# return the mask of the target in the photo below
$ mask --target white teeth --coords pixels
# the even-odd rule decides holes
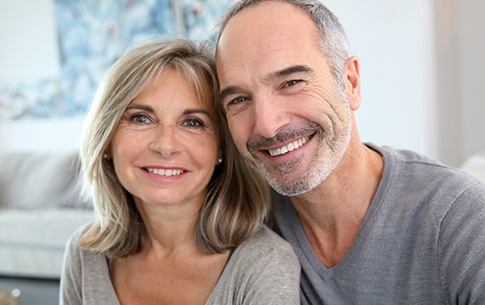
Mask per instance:
[[[181,170],[171,169],[173,170],[157,169],[147,168],[147,171],[154,174],[162,176],[174,176],[179,175],[183,173],[183,171]]]
[[[269,154],[272,156],[276,156],[285,154],[290,151],[292,151],[302,146],[310,139],[310,136],[307,136],[307,137],[296,140],[282,147],[275,149],[268,150]]]

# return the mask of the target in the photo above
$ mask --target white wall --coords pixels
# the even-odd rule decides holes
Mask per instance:
[[[0,122],[0,151],[30,151],[53,152],[67,152],[79,149],[81,138],[81,134],[83,126],[83,118],[79,117],[75,118],[41,119],[34,119],[6,122]]]
[[[44,77],[60,77],[60,65],[59,52],[54,14],[53,0],[0,0],[0,81],[19,82],[35,81]],[[61,119],[37,119],[0,122],[0,150],[21,150],[61,151],[77,149],[82,125],[82,118]]]
[[[461,104],[461,121],[462,125],[461,132],[462,143],[461,148],[461,158],[467,158],[471,155],[479,151],[485,151],[485,96],[484,92],[485,88],[485,35],[483,31],[485,27],[483,14],[485,11],[485,1],[481,0],[473,0],[461,1],[455,0],[456,24],[458,33],[457,38],[458,69],[457,73],[459,82],[459,99],[452,102]]]
[[[14,1],[6,0],[0,0],[0,81],[6,80],[13,81],[32,81],[42,77],[47,77],[58,76],[60,72],[59,56],[55,25],[53,6],[53,0],[18,0]]]
[[[375,0],[371,2],[358,0],[327,0],[323,2],[338,16],[348,35],[353,54],[360,58],[362,83],[362,105],[356,113],[358,127],[363,141],[415,150],[435,158],[438,157],[437,147],[433,140],[436,136],[434,113],[433,89],[434,84],[432,63],[429,59],[433,53],[431,9],[431,0]]]
[[[437,118],[439,150],[442,160],[453,165],[459,165],[472,155],[485,150],[485,100],[483,96],[483,88],[485,88],[485,76],[483,72],[485,68],[485,36],[480,32],[485,26],[483,15],[485,8],[485,2],[481,0],[434,0],[434,19],[436,51],[435,55],[436,95],[436,114]]]

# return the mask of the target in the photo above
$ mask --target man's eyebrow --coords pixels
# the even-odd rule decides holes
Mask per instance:
[[[223,100],[229,95],[236,93],[240,91],[237,86],[229,86],[224,88],[220,91],[219,96],[220,100]]]
[[[276,79],[290,75],[296,73],[304,72],[307,73],[311,72],[314,70],[312,68],[306,65],[296,65],[272,72],[265,76],[263,80],[267,82]]]
[[[308,73],[313,72],[312,68],[306,65],[295,65],[283,69],[272,72],[263,78],[263,81],[266,82],[293,74],[303,72]],[[240,87],[234,86],[227,86],[220,91],[219,96],[222,101],[223,99],[229,95],[237,93],[241,91]]]

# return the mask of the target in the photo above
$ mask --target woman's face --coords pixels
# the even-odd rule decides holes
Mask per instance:
[[[182,73],[170,69],[163,72],[157,80],[152,80],[144,90],[129,104],[118,125],[111,143],[110,150],[117,176],[125,189],[133,195],[138,206],[142,203],[157,205],[201,205],[207,193],[207,187],[220,154],[218,128],[216,116],[211,107],[212,101],[200,101],[195,90]]]

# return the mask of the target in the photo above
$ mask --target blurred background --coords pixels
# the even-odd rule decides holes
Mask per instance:
[[[93,213],[89,203],[80,199],[77,186],[78,170],[75,166],[85,115],[98,84],[109,67],[131,45],[155,37],[181,35],[195,39],[215,39],[217,20],[235,0],[0,0],[0,305],[4,296],[15,299],[11,304],[56,304],[65,243],[75,229],[92,219]],[[348,34],[353,54],[360,57],[363,101],[356,115],[363,141],[417,151],[453,166],[461,166],[474,155],[482,153],[482,159],[474,159],[485,182],[485,103],[482,96],[485,85],[485,36],[482,32],[485,28],[485,0],[323,0],[325,4],[338,16]]]

